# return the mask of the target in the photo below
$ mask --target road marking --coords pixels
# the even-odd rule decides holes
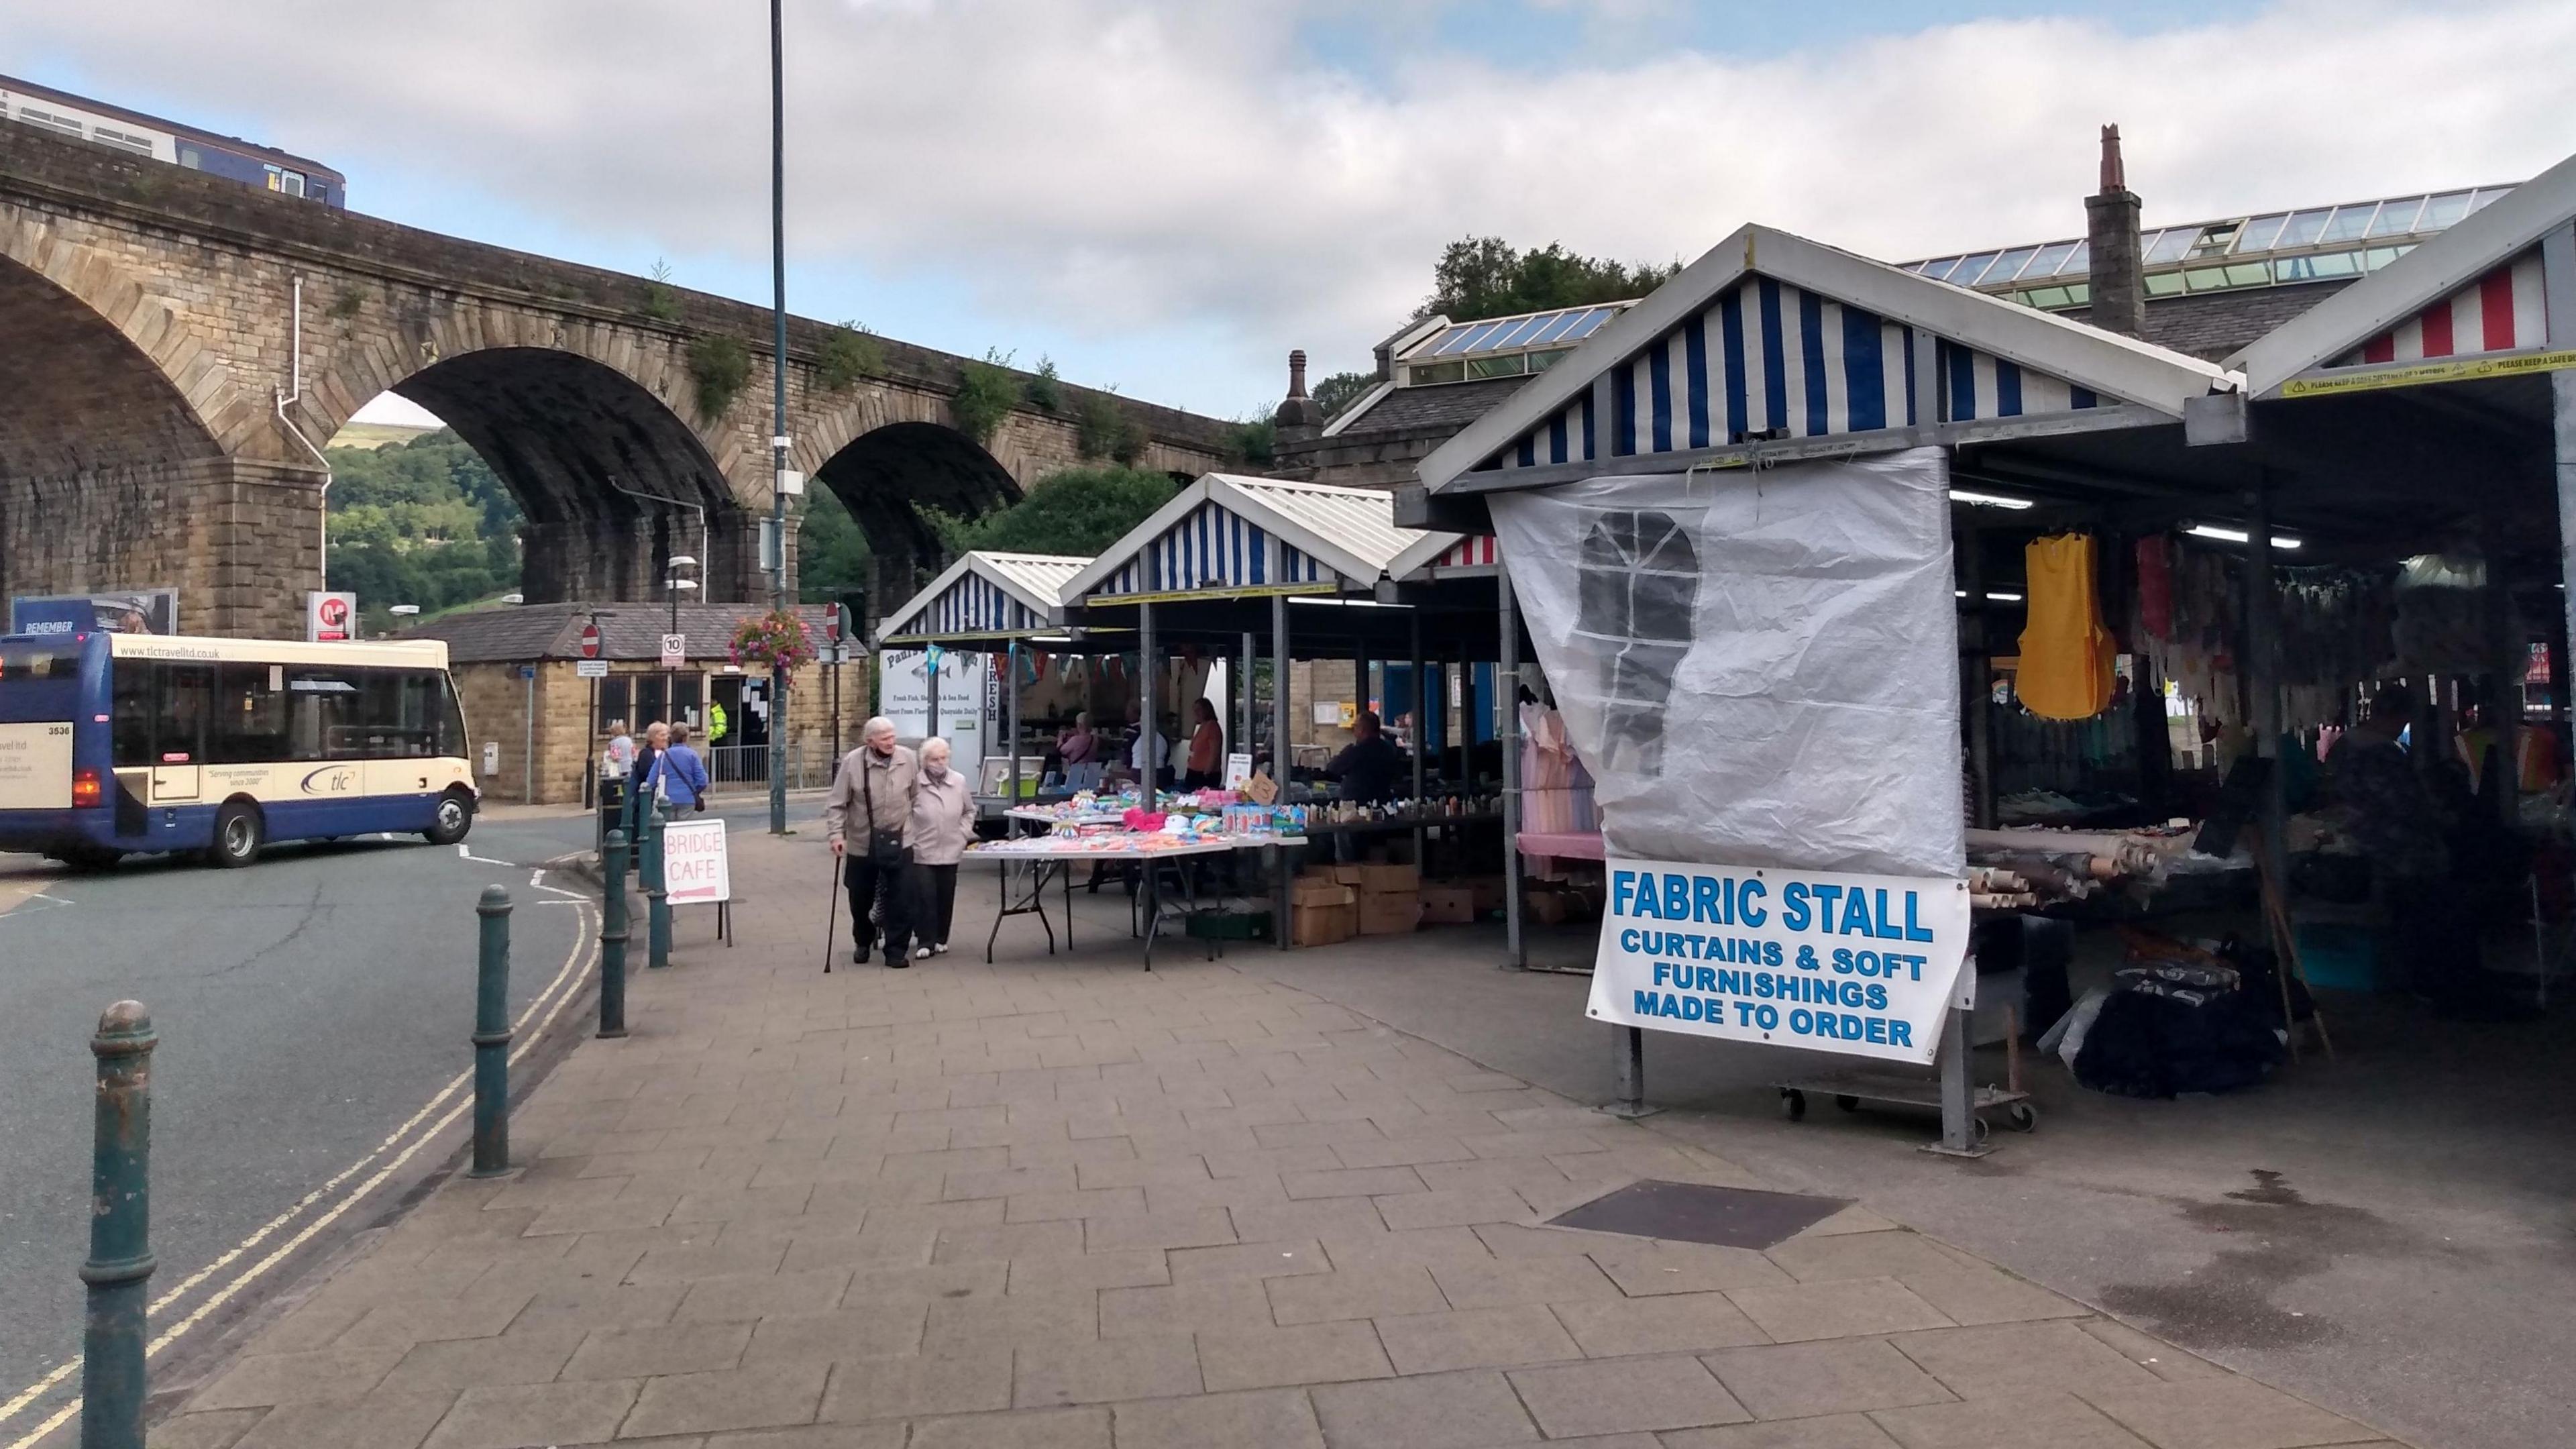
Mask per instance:
[[[486,858],[473,855],[466,844],[460,842],[456,848],[461,859],[491,865],[516,868],[517,863],[508,861]]]
[[[146,1357],[156,1355],[343,1215],[457,1121],[472,1103],[460,1101],[330,1210],[209,1297],[183,1319],[147,1344]],[[147,1313],[157,1315],[227,1265],[240,1258],[387,1151],[471,1080],[471,1070],[459,1074],[375,1149],[152,1303]],[[521,1040],[508,1059],[513,1065],[528,1055],[577,992],[567,988],[578,980],[597,945],[596,934],[587,929],[587,910],[577,917],[574,945],[563,967],[514,1022],[513,1031]],[[0,1424],[14,1417],[67,1379],[83,1362],[77,1354],[0,1407]],[[76,1397],[6,1449],[30,1449],[79,1411],[81,1400]],[[531,1032],[527,1025],[542,1007],[546,1013]]]

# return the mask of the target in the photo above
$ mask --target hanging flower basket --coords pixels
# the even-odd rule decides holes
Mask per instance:
[[[792,669],[816,659],[817,652],[805,623],[791,611],[776,611],[743,621],[731,640],[730,657],[735,664],[747,667]]]

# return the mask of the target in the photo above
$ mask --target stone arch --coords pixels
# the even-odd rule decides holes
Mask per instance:
[[[1020,499],[1021,484],[978,443],[943,423],[924,420],[889,421],[849,439],[821,460],[812,477],[841,501],[866,535],[877,562],[877,604],[881,609],[908,597],[923,570],[936,564],[942,554],[941,542],[921,510],[932,507],[954,515],[977,516]]]
[[[677,553],[699,558],[700,599],[724,603],[752,597],[758,588],[756,521],[727,482],[723,461],[734,442],[720,419],[692,421],[694,399],[678,343],[638,346],[633,331],[500,308],[449,307],[399,297],[374,304],[386,314],[325,343],[335,354],[319,385],[307,389],[308,432],[327,437],[377,393],[391,390],[439,415],[501,476],[524,512],[522,592],[530,602],[658,599],[666,560]]]
[[[203,627],[221,586],[211,555],[191,545],[217,532],[222,510],[238,507],[242,488],[207,417],[146,342],[179,335],[170,314],[102,258],[68,246],[27,247],[24,230],[13,228],[0,271],[0,402],[0,590],[27,593],[121,587],[176,586],[189,622]],[[220,370],[210,365],[190,372],[209,398],[227,392]]]

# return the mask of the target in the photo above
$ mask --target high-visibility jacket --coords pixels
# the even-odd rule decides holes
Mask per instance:
[[[708,741],[711,745],[722,740],[728,732],[728,722],[726,710],[721,704],[711,702],[709,707]]]

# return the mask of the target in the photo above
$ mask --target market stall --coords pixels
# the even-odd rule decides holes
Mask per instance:
[[[1425,461],[1422,490],[1399,504],[1405,521],[1470,530],[1494,524],[1578,750],[1596,779],[1614,896],[1595,973],[1595,1018],[1619,1021],[1627,1101],[1641,1108],[1642,1026],[1741,1040],[1780,1040],[1737,1021],[1642,1019],[1621,996],[1634,973],[1671,964],[1622,947],[1640,906],[1634,864],[1864,874],[1958,891],[1957,931],[1935,928],[1958,981],[1970,895],[1963,817],[1991,818],[1991,773],[1967,769],[1987,724],[1961,700],[1990,698],[1984,610],[2025,593],[1986,580],[1975,519],[1983,486],[1962,461],[1975,450],[2025,439],[2095,439],[2182,431],[2183,418],[2236,384],[2214,365],[1934,282],[1769,229],[1747,227]],[[1944,983],[1910,996],[1915,1019],[1861,1022],[1862,1042],[1808,1036],[1809,1049],[1921,1062],[1942,1061],[1945,1146],[1975,1151],[1965,1015]],[[2100,692],[2111,669],[2088,640],[2066,688]],[[2056,683],[2053,658],[2032,668],[2042,693]]]
[[[1477,731],[1450,717],[1448,687],[1435,725],[1428,682],[1437,663],[1443,683],[1498,655],[1497,564],[1475,541],[1394,526],[1385,492],[1215,474],[1198,479],[1066,585],[1067,618],[1092,627],[1130,629],[1136,641],[1141,698],[1157,702],[1143,712],[1147,759],[1161,759],[1163,675],[1182,652],[1240,656],[1232,756],[1277,784],[1279,803],[1310,807],[1306,836],[1340,843],[1410,837],[1416,867],[1434,854],[1452,854],[1479,829],[1507,826],[1509,784],[1479,781],[1470,764]],[[1350,661],[1355,710],[1372,703],[1373,665],[1404,661],[1404,678],[1420,701],[1406,780],[1384,800],[1336,803],[1296,766],[1293,664],[1299,661]],[[1274,936],[1286,947],[1297,906],[1284,853],[1272,871]],[[1256,707],[1256,682],[1268,676],[1267,709]],[[1445,747],[1453,728],[1462,741],[1454,758]],[[1266,635],[1267,659],[1256,659],[1254,642]]]
[[[974,737],[970,751],[961,740],[959,754],[982,796],[1020,801],[1029,782],[1020,713],[1026,668],[1046,645],[1059,646],[1064,657],[1080,653],[1085,635],[1064,627],[1062,586],[1091,561],[1083,557],[976,550],[964,554],[920,592],[883,618],[875,632],[886,714],[904,721],[919,718],[918,736],[943,734],[943,724],[969,723]],[[975,668],[961,671],[952,661],[975,660]],[[961,691],[954,682],[962,672],[969,686]],[[918,700],[905,697],[917,680]],[[996,726],[1002,735],[998,743],[988,739]]]

